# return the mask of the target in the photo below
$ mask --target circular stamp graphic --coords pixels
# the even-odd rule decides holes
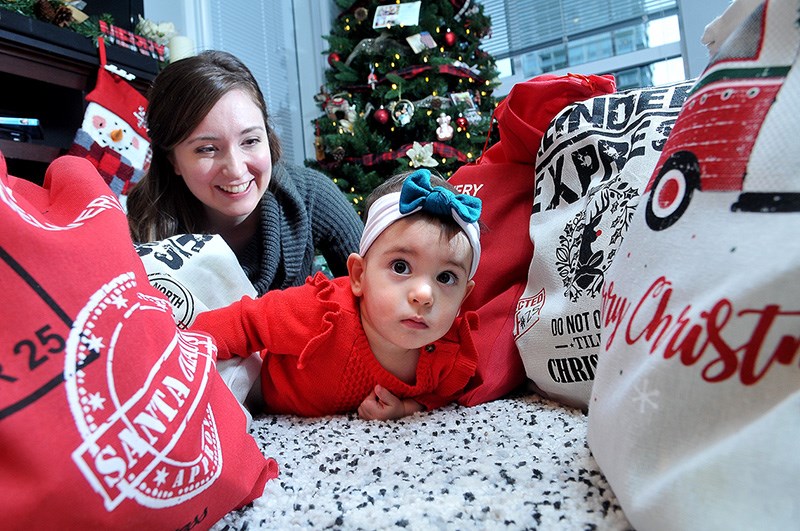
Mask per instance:
[[[64,376],[69,405],[83,443],[72,452],[72,459],[95,490],[102,496],[106,508],[111,511],[126,499],[133,499],[141,505],[152,508],[173,506],[197,495],[214,483],[222,471],[222,452],[215,418],[205,396],[214,365],[210,338],[174,328],[174,334],[162,333],[163,345],[152,339],[142,342],[142,329],[170,330],[172,309],[165,299],[141,294],[134,273],[125,273],[115,278],[95,292],[77,316],[67,341]],[[132,357],[142,360],[145,369],[133,369]]]
[[[195,310],[195,301],[194,297],[189,290],[180,282],[168,274],[158,273],[148,274],[148,279],[151,285],[160,291],[168,300],[173,309],[173,313],[176,325],[182,329],[187,328],[194,318]]]

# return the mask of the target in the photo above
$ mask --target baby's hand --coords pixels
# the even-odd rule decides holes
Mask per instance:
[[[374,389],[358,408],[358,414],[360,418],[367,420],[385,420],[402,418],[415,412],[422,411],[422,405],[411,399],[400,399],[384,388],[377,384]]]

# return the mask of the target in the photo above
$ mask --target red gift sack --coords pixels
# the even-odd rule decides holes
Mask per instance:
[[[7,175],[5,161],[0,155],[0,289],[3,350],[0,356],[0,509],[4,529],[152,529],[207,528],[231,510],[249,502],[262,493],[266,481],[277,475],[277,464],[263,457],[253,438],[246,432],[243,412],[215,370],[216,347],[208,336],[182,331],[175,326],[168,299],[151,286],[130,239],[126,219],[117,199],[89,161],[67,155],[51,163],[42,187]]]
[[[529,224],[534,195],[536,156],[544,133],[553,117],[568,104],[615,91],[615,83],[612,76],[551,75],[546,74],[515,85],[494,112],[500,133],[500,141],[485,152],[477,163],[459,168],[449,180],[460,192],[476,196],[482,200],[481,262],[474,278],[476,286],[462,307],[462,311],[476,311],[480,318],[480,329],[473,334],[479,356],[477,373],[459,402],[465,405],[475,405],[499,398],[526,382],[526,373],[514,340],[515,314],[517,302],[525,289],[533,248],[529,234]]]

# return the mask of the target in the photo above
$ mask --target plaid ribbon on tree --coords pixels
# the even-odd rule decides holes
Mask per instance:
[[[467,78],[471,77],[479,82],[484,80],[467,68],[450,64],[437,65],[439,66],[425,65],[421,65],[411,66],[391,72],[405,79],[410,79],[430,70],[434,70],[439,73],[449,74],[459,77]]]
[[[483,81],[483,79],[467,68],[450,64],[436,66],[426,65],[417,65],[408,67],[391,72],[386,75],[393,74],[406,79],[411,79],[423,73],[434,69],[438,73],[449,74],[457,77],[466,78],[472,78],[479,83]],[[359,84],[346,87],[346,91],[356,92],[366,90],[373,90],[369,84]],[[387,76],[377,79],[377,83],[382,83],[387,81]]]
[[[379,154],[367,154],[360,157],[345,157],[338,161],[333,161],[322,164],[325,168],[332,168],[338,166],[341,162],[354,163],[367,167],[375,165],[380,163],[392,161],[400,158],[406,156],[408,150],[412,148],[413,144],[409,143],[395,150]],[[459,150],[441,142],[431,142],[433,145],[433,152],[438,155],[447,158],[455,158],[461,162],[465,162],[469,159],[464,153]]]

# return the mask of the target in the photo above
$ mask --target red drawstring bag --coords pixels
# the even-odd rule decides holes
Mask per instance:
[[[500,133],[500,141],[486,151],[477,163],[460,167],[449,180],[460,192],[479,197],[483,201],[481,242],[482,246],[481,262],[475,277],[476,286],[462,307],[462,311],[476,311],[480,318],[480,327],[473,335],[479,354],[477,372],[460,401],[463,405],[475,405],[502,397],[525,382],[526,374],[514,338],[516,304],[525,289],[533,248],[529,234],[529,222],[534,196],[536,155],[543,135],[553,117],[568,104],[615,91],[613,76],[545,75],[515,85],[494,113]]]
[[[0,354],[0,511],[5,529],[152,529],[207,528],[230,511],[261,495],[266,481],[278,474],[274,460],[264,458],[245,426],[245,415],[215,369],[216,350],[210,337],[177,329],[168,300],[148,282],[146,273],[130,239],[126,217],[117,199],[88,160],[68,156],[57,159],[48,168],[43,187],[7,175],[5,161],[0,155],[0,313],[3,350]]]

